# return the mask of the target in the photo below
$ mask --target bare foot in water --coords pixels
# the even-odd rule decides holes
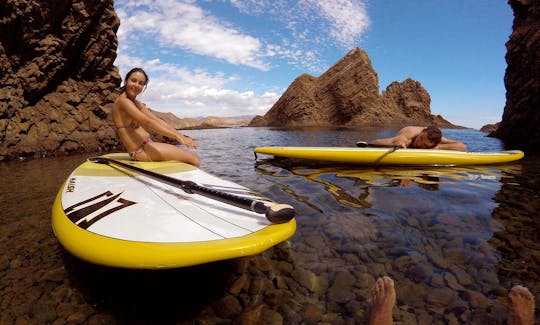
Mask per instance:
[[[534,297],[529,290],[525,287],[517,285],[510,290],[509,295],[511,302],[510,315],[508,324],[513,325],[534,325],[534,308],[535,310],[534,301]]]
[[[389,276],[378,278],[372,289],[371,296],[370,306],[369,325],[389,325],[393,324],[392,313],[396,299],[396,295],[394,287],[394,282]]]

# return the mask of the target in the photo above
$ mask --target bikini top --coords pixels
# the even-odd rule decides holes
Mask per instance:
[[[137,122],[133,121],[131,123],[126,126],[125,125],[121,125],[117,126],[117,130],[123,129],[126,128],[136,129],[140,127],[140,126]]]

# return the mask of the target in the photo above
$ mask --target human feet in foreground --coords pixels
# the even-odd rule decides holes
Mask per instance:
[[[515,285],[510,291],[508,295],[511,301],[509,321],[508,323],[511,325],[530,325],[534,324],[534,312],[535,306],[534,297],[531,293],[527,288],[520,285]]]
[[[392,313],[394,305],[396,301],[396,295],[394,287],[394,282],[389,276],[378,278],[372,289],[371,296],[370,306],[369,325],[389,325],[393,324]]]
[[[370,303],[369,325],[389,325],[393,324],[392,312],[396,301],[396,296],[393,279],[385,275],[384,277],[378,278],[372,289]],[[510,291],[508,295],[511,301],[510,311],[508,325],[534,325],[534,318],[535,304],[534,297],[526,287],[515,285]]]

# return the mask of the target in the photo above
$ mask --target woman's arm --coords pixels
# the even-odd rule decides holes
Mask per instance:
[[[198,148],[198,143],[190,137],[185,135],[184,135],[157,116],[141,102],[138,102],[139,106],[140,104],[141,111],[145,114],[150,118],[154,120],[158,123],[164,128],[168,130],[171,132],[178,134],[180,136],[179,140],[177,137],[178,142],[189,147]]]
[[[144,128],[148,129],[167,137],[175,140],[187,146],[197,148],[198,144],[190,138],[183,135],[175,129],[159,118],[143,105],[137,107],[134,102],[127,98],[121,98],[118,99],[119,108],[123,110],[128,115],[140,125]]]

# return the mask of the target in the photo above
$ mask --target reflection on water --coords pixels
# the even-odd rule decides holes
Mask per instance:
[[[509,277],[501,276],[501,251],[509,251],[496,239],[502,234],[508,235],[504,224],[493,218],[493,213],[501,201],[494,200],[504,187],[513,200],[527,200],[520,195],[521,190],[522,165],[518,163],[501,165],[460,167],[378,168],[322,164],[278,158],[258,161],[255,168],[272,181],[286,187],[289,193],[312,209],[310,222],[317,222],[317,242],[308,233],[304,239],[320,243],[311,253],[317,252],[318,262],[327,259],[329,245],[333,256],[348,261],[347,266],[366,272],[355,279],[375,278],[389,273],[397,282],[398,303],[409,308],[396,316],[402,320],[408,320],[414,324],[419,314],[429,323],[445,323],[444,319],[454,319],[460,322],[472,321],[473,324],[502,323],[507,314],[503,307],[491,299],[504,299],[508,288],[517,277],[535,291],[539,285],[520,269],[523,265],[512,265]],[[534,247],[538,252],[538,221],[528,234],[536,234],[525,239],[527,247]],[[538,263],[534,261],[535,251],[528,251],[524,259],[533,270],[530,274],[538,274]],[[339,272],[345,267],[337,262],[334,272]],[[312,227],[304,226],[304,230],[314,232]],[[312,268],[311,262],[304,267]],[[517,240],[512,245],[520,246]],[[296,265],[302,264],[300,258]]]
[[[279,324],[317,323],[346,324],[363,323],[371,287],[378,276],[389,275],[395,280],[398,294],[395,320],[404,324],[505,324],[508,316],[506,293],[513,283],[520,282],[530,288],[540,306],[540,236],[540,198],[540,159],[527,157],[522,161],[504,165],[473,167],[371,168],[356,166],[300,164],[284,160],[253,160],[254,146],[282,145],[352,146],[357,141],[380,137],[383,131],[334,129],[285,130],[258,128],[185,131],[199,141],[203,169],[220,177],[239,183],[278,201],[291,204],[297,209],[297,232],[291,240],[256,256],[166,272],[129,271],[91,266],[68,255],[55,240],[50,225],[50,212],[55,195],[68,174],[89,155],[0,164],[2,214],[0,220],[0,323],[125,323],[141,321],[169,323],[242,323],[263,319]],[[477,132],[453,130],[448,137],[463,140],[476,151],[500,150],[500,143]]]
[[[371,207],[369,192],[370,188],[385,187],[404,187],[409,188],[416,187],[430,191],[438,191],[441,186],[456,184],[460,186],[481,187],[490,187],[496,190],[501,184],[501,178],[511,178],[520,172],[520,165],[501,165],[493,167],[483,166],[455,167],[396,167],[376,168],[370,167],[358,168],[354,166],[342,166],[320,167],[315,163],[303,161],[304,165],[296,163],[292,160],[279,158],[262,160],[256,163],[256,167],[261,173],[277,178],[295,176],[302,177],[308,182],[319,184],[339,202],[352,207]],[[308,203],[309,198],[299,195],[294,196],[303,202]]]

